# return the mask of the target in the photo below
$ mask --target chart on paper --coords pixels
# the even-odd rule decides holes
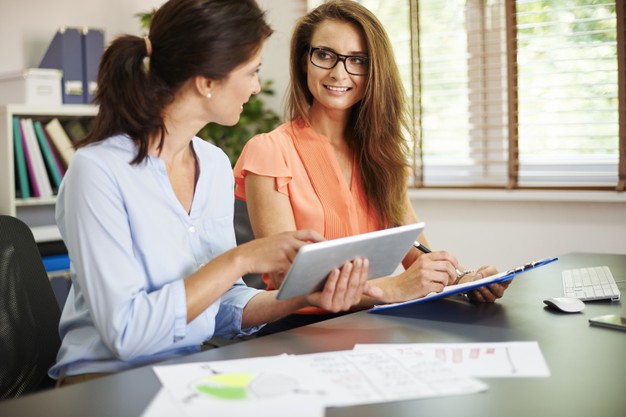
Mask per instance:
[[[191,388],[192,394],[226,400],[244,400],[274,397],[294,394],[298,392],[298,381],[294,378],[281,374],[263,373],[257,374],[256,373],[231,373],[208,375],[198,379],[192,383]]]
[[[407,365],[413,361],[419,363],[425,360],[436,359],[474,377],[546,377],[550,374],[537,342],[501,342],[497,343],[452,343],[430,344],[425,343],[405,344],[360,344],[355,346],[355,350],[368,349],[380,349],[402,361]]]
[[[154,366],[154,371],[164,387],[178,415],[195,416],[205,416],[209,411],[214,415],[253,415],[257,417],[322,417],[326,406],[343,406],[379,402],[476,393],[488,389],[486,384],[462,373],[456,372],[454,368],[435,360],[413,360],[407,365],[393,358],[391,354],[373,349],[368,350],[327,352],[302,355],[288,355],[163,366]]]
[[[156,366],[154,370],[168,392],[168,396],[178,411],[176,415],[197,416],[206,416],[208,411],[213,415],[253,415],[261,417],[297,415],[303,401],[311,406],[302,415],[306,417],[322,417],[325,402],[333,398],[334,393],[328,390],[314,378],[306,379],[310,375],[288,356],[282,355],[276,357],[250,358],[238,360],[185,364],[170,366]]]

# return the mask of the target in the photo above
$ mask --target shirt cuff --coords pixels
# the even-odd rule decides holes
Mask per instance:
[[[174,327],[174,343],[186,337],[187,333],[187,313],[186,294],[183,280],[179,280],[171,283],[171,289],[174,302],[174,310],[175,314]]]
[[[242,281],[237,283],[223,295],[216,321],[216,329],[215,334],[222,337],[231,338],[253,334],[264,326],[263,325],[242,329],[242,318],[245,305],[255,296],[264,291],[247,287]]]

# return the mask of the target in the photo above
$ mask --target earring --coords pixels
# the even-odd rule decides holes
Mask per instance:
[[[209,100],[212,96],[212,93],[210,92],[209,91],[206,95],[206,96]]]

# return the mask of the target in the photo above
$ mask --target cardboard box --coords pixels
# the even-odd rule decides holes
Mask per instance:
[[[62,70],[50,69],[30,68],[22,71],[0,75],[0,104],[58,105],[62,105],[62,100],[61,88],[62,82]]]

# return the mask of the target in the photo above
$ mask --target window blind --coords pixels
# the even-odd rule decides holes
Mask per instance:
[[[582,0],[518,0],[516,4],[519,141],[519,186],[616,186],[618,179],[619,142],[616,19],[615,2]]]
[[[374,11],[386,27],[395,49],[410,36],[411,46],[396,52],[407,90],[412,94],[414,120],[415,170],[414,185],[429,187],[562,188],[626,189],[626,19],[623,0],[408,0],[393,2],[361,0],[364,5]],[[412,78],[406,76],[406,58],[412,57]],[[401,19],[400,15],[410,15],[408,24]]]

